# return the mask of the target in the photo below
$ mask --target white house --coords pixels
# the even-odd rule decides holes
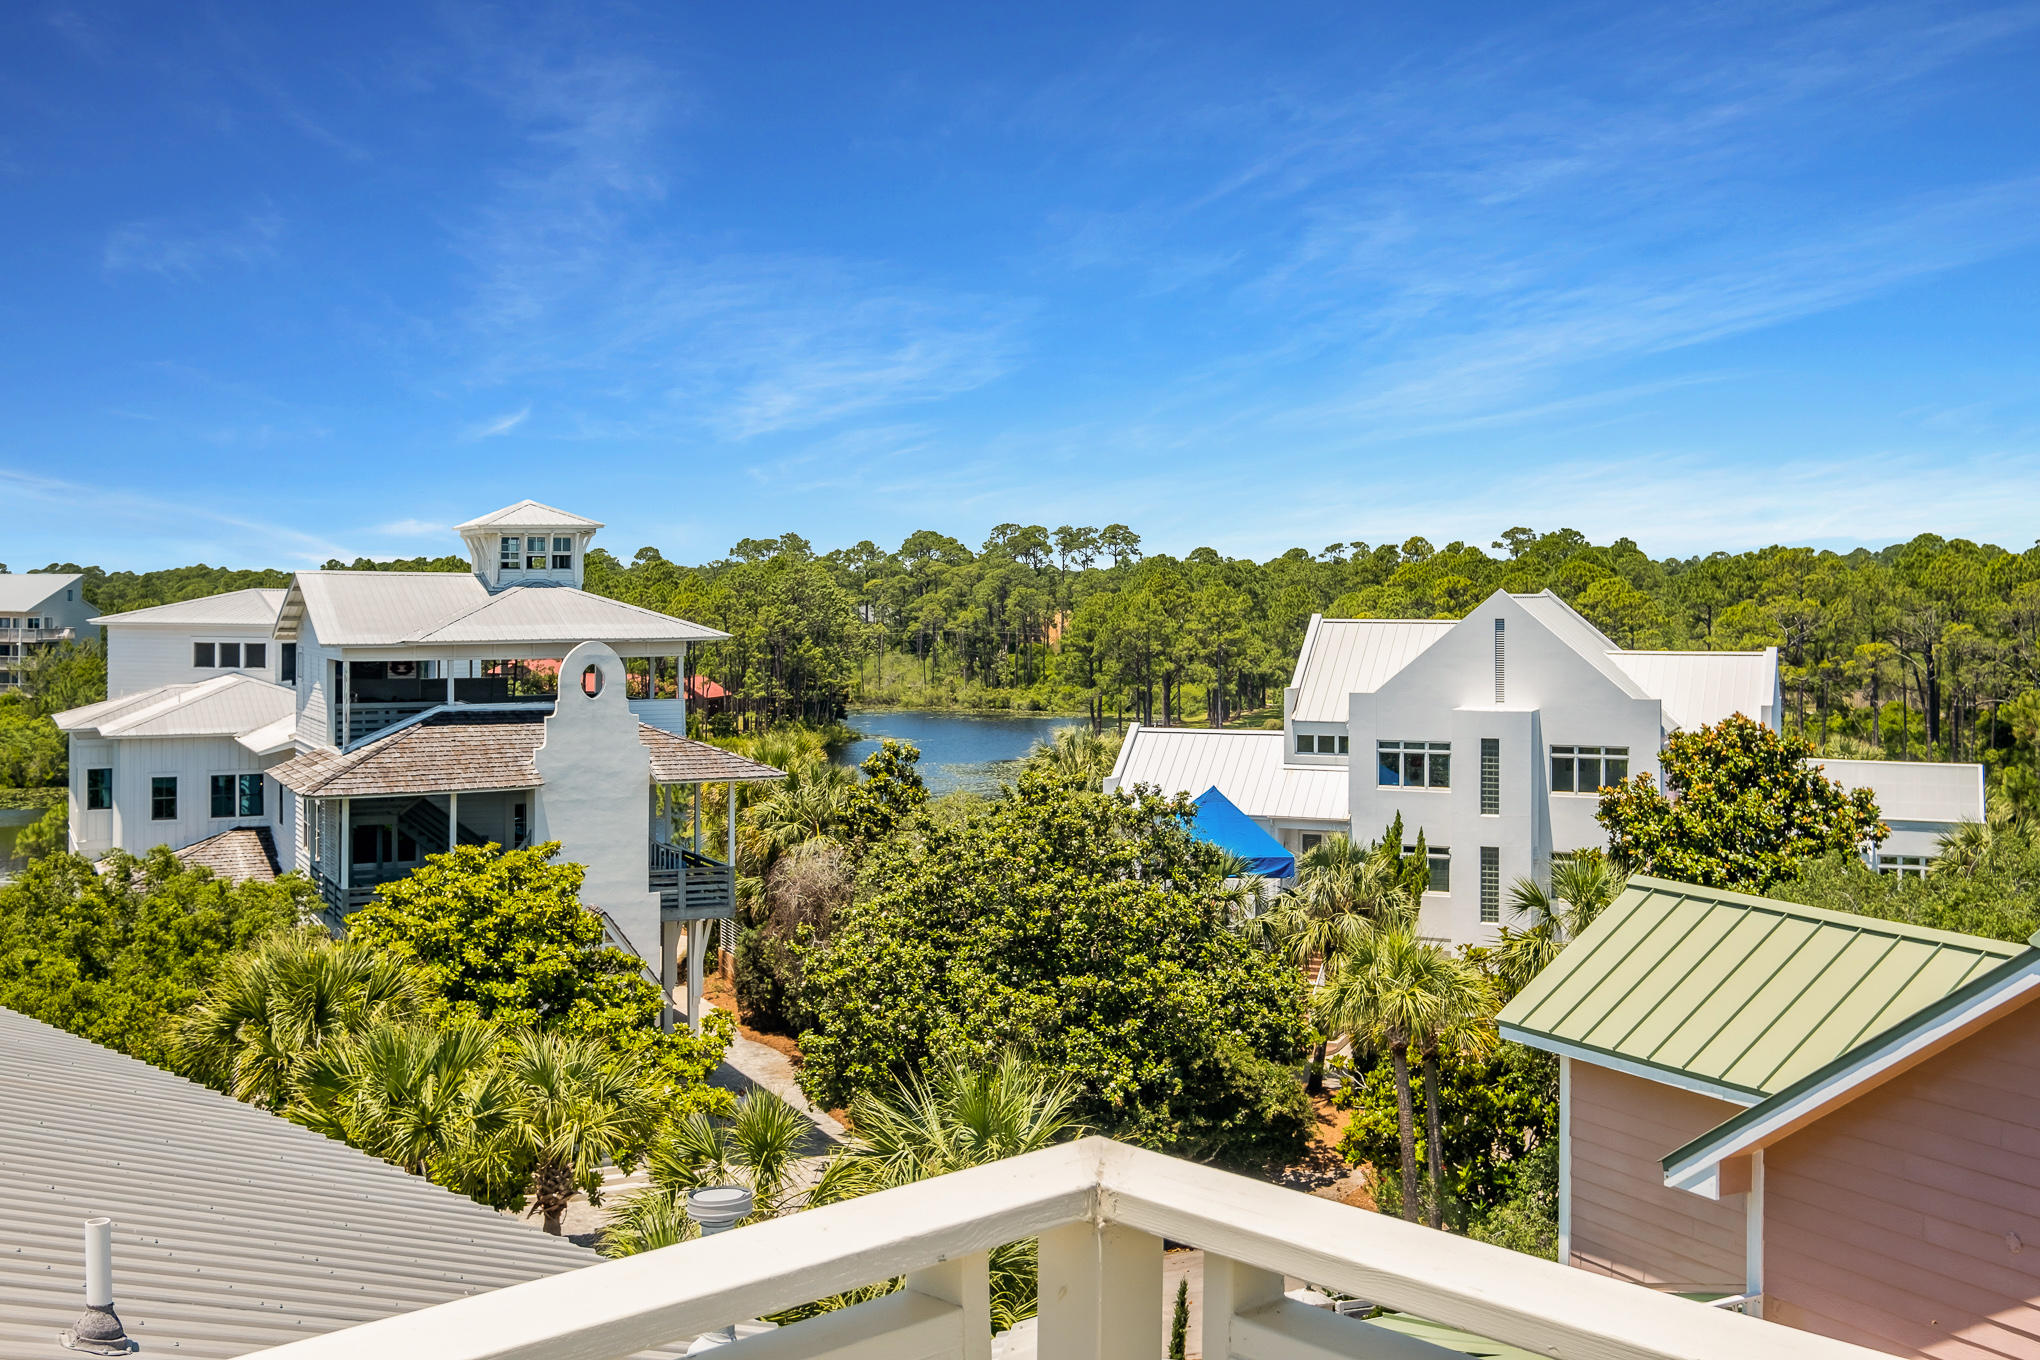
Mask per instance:
[[[1777,649],[1746,652],[1652,652],[1621,649],[1556,595],[1496,593],[1460,621],[1312,619],[1285,699],[1282,731],[1130,730],[1107,788],[1146,784],[1194,796],[1213,786],[1299,853],[1335,830],[1371,842],[1400,814],[1410,846],[1422,831],[1433,871],[1422,924],[1427,934],[1460,943],[1491,942],[1504,919],[1509,883],[1546,874],[1552,855],[1607,843],[1595,816],[1598,788],[1640,772],[1657,773],[1659,751],[1671,731],[1709,724],[1739,712],[1776,730],[1781,708]],[[1828,761],[1831,776],[1892,801],[1895,854],[1932,855],[1931,842],[1959,820],[1981,816],[1980,766]]]
[[[281,591],[242,591],[107,618],[110,699],[57,716],[72,740],[71,838],[79,854],[189,847],[228,832],[263,832],[280,848],[280,864],[312,879],[336,922],[365,903],[377,887],[457,843],[562,841],[562,857],[585,866],[582,902],[603,916],[612,938],[671,981],[677,933],[733,912],[732,821],[724,830],[725,859],[712,858],[697,807],[701,784],[780,778],[780,772],[686,738],[684,671],[687,646],[725,633],[581,590],[585,552],[600,524],[529,500],[459,526],[474,569],[468,573],[302,571]],[[673,843],[681,824],[694,827],[688,845]]]
[[[0,573],[0,690],[16,688],[23,682],[23,663],[38,649],[65,642],[96,638],[91,617],[94,611],[84,597],[80,573]]]

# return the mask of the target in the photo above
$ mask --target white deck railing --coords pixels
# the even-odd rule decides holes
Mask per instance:
[[[987,1250],[1010,1241],[1040,1237],[1039,1353],[1043,1360],[1159,1360],[1164,1353],[1162,1279],[1163,1238],[1206,1250],[1202,1320],[1206,1360],[1314,1360],[1353,1355],[1385,1360],[1465,1360],[1456,1352],[1283,1298],[1283,1276],[1291,1276],[1563,1360],[1873,1360],[1877,1353],[1102,1139],[1093,1139],[290,1344],[262,1354],[281,1360],[603,1360],[687,1342],[704,1331],[903,1274],[905,1290],[717,1349],[718,1360],[986,1360],[989,1354]]]

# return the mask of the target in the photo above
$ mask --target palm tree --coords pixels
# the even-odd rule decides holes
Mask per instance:
[[[1413,1045],[1421,1048],[1428,1036],[1445,1028],[1452,1016],[1452,999],[1465,986],[1459,972],[1470,965],[1436,945],[1420,940],[1410,925],[1398,923],[1366,932],[1341,959],[1317,995],[1313,1008],[1315,1021],[1322,1031],[1348,1033],[1390,1055],[1396,1093],[1401,1160],[1403,1218],[1416,1222],[1418,1186],[1409,1054]]]
[[[1434,1228],[1442,1227],[1444,1191],[1439,1066],[1441,1051],[1450,1052],[1465,1060],[1486,1060],[1500,1042],[1492,1021],[1497,1007],[1492,986],[1486,975],[1462,955],[1446,955],[1451,967],[1437,972],[1441,1013],[1436,1024],[1423,1034],[1420,1062],[1425,1106],[1429,1223]]]
[[[771,796],[751,806],[745,811],[742,846],[750,866],[761,876],[780,855],[806,842],[837,836],[846,825],[857,780],[855,770],[820,759],[795,766]]]
[[[512,1104],[501,1134],[474,1147],[484,1164],[469,1168],[472,1178],[500,1182],[506,1170],[525,1177],[534,1210],[542,1213],[545,1231],[558,1236],[564,1211],[577,1191],[599,1198],[601,1167],[647,1140],[657,1117],[656,1096],[632,1060],[609,1052],[599,1041],[578,1035],[522,1032],[512,1040],[502,1062]]]
[[[1116,734],[1096,733],[1084,727],[1057,728],[1049,740],[1037,743],[1025,758],[1027,767],[1054,773],[1065,783],[1096,790],[1111,773],[1117,759],[1121,738]]]
[[[612,1257],[631,1255],[689,1239],[696,1230],[686,1214],[687,1193],[703,1187],[738,1184],[752,1190],[755,1208],[747,1223],[772,1218],[838,1197],[842,1176],[830,1158],[816,1175],[802,1153],[813,1131],[810,1122],[782,1097],[758,1087],[738,1099],[733,1116],[722,1120],[697,1110],[667,1121],[656,1133],[646,1158],[650,1185],[624,1199],[602,1231],[601,1252]]]
[[[404,965],[361,947],[336,943],[322,934],[306,933],[275,937],[231,959],[205,996],[173,1029],[170,1048],[177,1070],[249,1102],[278,1110],[291,1100],[305,1071],[327,1043],[360,1034],[382,1017],[412,1013],[421,999],[421,988]]]
[[[514,1091],[507,1074],[494,1060],[502,1037],[493,1027],[465,1021],[442,1028],[431,1024],[383,1020],[356,1035],[329,1042],[306,1069],[290,1113],[300,1121],[421,1175],[450,1173],[463,1164],[475,1147],[495,1139],[509,1126],[515,1109]]]
[[[2034,819],[2000,795],[1990,799],[1983,822],[1961,821],[1940,838],[1929,872],[1937,876],[1971,877],[1985,864],[1994,848],[2006,844],[2023,844],[2033,839]]]
[[[1549,890],[1531,878],[1519,878],[1511,889],[1511,907],[1530,921],[1522,928],[1504,926],[1495,953],[1495,972],[1512,996],[1553,961],[1566,943],[1584,931],[1623,891],[1627,877],[1598,850],[1581,850],[1556,861],[1551,868]]]
[[[1372,847],[1361,849],[1346,835],[1334,834],[1317,843],[1299,859],[1295,886],[1264,913],[1246,922],[1245,934],[1302,968],[1311,970],[1311,984],[1320,985],[1338,962],[1383,926],[1413,924],[1418,907],[1396,860]],[[1314,1095],[1322,1090],[1324,1061],[1332,1035],[1327,1031],[1313,1053],[1307,1088]]]

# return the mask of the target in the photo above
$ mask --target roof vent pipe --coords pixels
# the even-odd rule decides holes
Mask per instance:
[[[60,1334],[59,1340],[66,1348],[94,1355],[125,1355],[140,1348],[127,1334],[114,1309],[111,1279],[111,1220],[103,1216],[84,1221],[86,1310],[73,1326]]]

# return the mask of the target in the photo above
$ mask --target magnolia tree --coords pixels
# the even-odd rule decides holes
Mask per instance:
[[[1611,856],[1631,870],[1710,887],[1762,893],[1792,876],[1801,861],[1836,852],[1854,853],[1890,834],[1867,790],[1846,791],[1809,762],[1812,745],[1736,714],[1714,725],[1672,735],[1661,757],[1663,787],[1646,771],[1602,791],[1597,816],[1609,832]]]

